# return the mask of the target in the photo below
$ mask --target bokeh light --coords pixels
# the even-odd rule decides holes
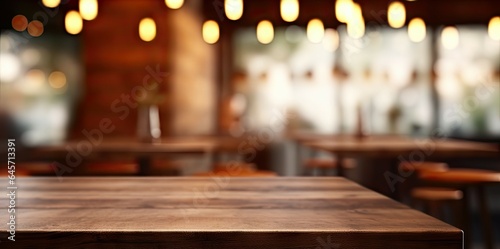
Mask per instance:
[[[44,31],[44,27],[42,23],[40,21],[36,20],[29,22],[27,29],[29,34],[34,37],[38,37],[42,35]]]
[[[28,26],[28,22],[27,18],[23,15],[16,15],[12,20],[12,27],[17,31],[21,31],[19,32],[26,30],[26,29]]]

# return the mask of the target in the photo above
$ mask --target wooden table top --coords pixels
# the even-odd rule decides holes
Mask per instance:
[[[419,248],[462,248],[462,234],[460,230],[362,187],[346,179],[334,177],[316,178],[165,178],[158,177],[142,178],[73,178],[69,177],[60,182],[57,178],[17,178],[16,242],[2,241],[20,246],[43,248],[241,248]],[[1,221],[7,222],[7,208],[1,208],[0,213]],[[2,195],[0,206],[9,206],[6,197]],[[0,231],[2,240],[8,236],[5,228]],[[7,186],[7,179],[0,179],[0,185]]]
[[[91,151],[91,155],[109,155],[144,156],[149,156],[171,154],[199,154],[226,151],[225,152],[237,151],[237,147],[241,143],[241,139],[223,136],[219,137],[215,136],[193,136],[191,137],[179,137],[163,138],[159,141],[154,143],[148,143],[142,142],[134,138],[115,138],[103,139],[102,141],[93,143],[91,140],[86,139],[64,142],[59,144],[40,146],[28,148],[25,154],[29,154],[29,159],[51,159],[59,157],[64,158],[70,151],[87,150],[90,144]]]
[[[342,137],[351,137],[354,135],[342,134],[325,134],[306,131],[296,131],[294,132],[290,132],[286,134],[287,138],[298,142],[301,143],[314,141],[325,140],[334,139]]]
[[[400,155],[407,156],[413,153],[418,153],[428,158],[475,157],[485,157],[500,158],[500,151],[498,147],[491,144],[450,139],[443,139],[415,138],[400,136],[370,136],[360,139],[353,136],[327,136],[323,138],[319,137],[313,138],[302,138],[303,144],[310,147],[346,156],[362,156],[385,157],[396,157]],[[420,158],[418,154],[416,158]]]

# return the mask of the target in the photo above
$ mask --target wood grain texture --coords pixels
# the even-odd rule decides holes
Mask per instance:
[[[223,178],[190,177],[186,178],[76,178],[54,178],[21,178],[17,180],[18,192],[16,246],[22,248],[76,248],[381,248],[462,248],[462,234],[460,230],[373,192],[343,178]],[[1,221],[7,221],[7,209],[0,209]],[[7,206],[7,197],[2,197],[0,205]],[[7,233],[3,228],[0,236],[6,239]],[[0,183],[6,187],[7,181],[2,179]]]

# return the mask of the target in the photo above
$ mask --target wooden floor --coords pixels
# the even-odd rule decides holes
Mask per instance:
[[[56,178],[18,178],[16,242],[5,241],[8,235],[4,228],[0,232],[2,246],[8,243],[25,248],[33,247],[40,248],[381,248],[462,248],[462,234],[460,230],[373,192],[343,178],[330,177],[326,178],[184,178],[66,178],[60,181]],[[8,221],[7,208],[1,208],[0,213],[1,221]],[[1,197],[0,206],[8,206],[6,197]],[[0,184],[7,186],[6,179],[1,179]]]

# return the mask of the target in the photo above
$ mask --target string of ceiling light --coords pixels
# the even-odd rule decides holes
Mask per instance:
[[[336,0],[335,5],[335,15],[338,21],[346,25],[348,36],[355,39],[361,39],[365,34],[365,21],[363,15],[361,6],[352,0]],[[387,21],[390,27],[397,29],[404,28],[406,21],[406,9],[404,4],[399,1],[394,1],[389,4],[387,14]],[[314,18],[307,23],[306,33],[310,42],[317,43],[322,42],[325,34],[329,34],[335,37],[339,37],[336,29],[329,29],[325,30],[323,23],[320,19]],[[409,39],[413,42],[417,43],[424,40],[427,32],[425,23],[422,18],[416,17],[409,21],[407,29]],[[280,5],[280,12],[282,19],[286,22],[294,22],[298,18],[300,10],[299,0],[281,0]],[[274,27],[271,21],[267,20],[262,20],[257,24],[256,31],[256,36],[258,41],[263,44],[268,44],[272,42],[274,38]],[[455,26],[446,26],[441,33],[441,41],[444,48],[449,49],[453,49],[457,47],[459,42],[459,33]],[[243,14],[244,5],[243,0],[224,0],[224,6],[225,14],[229,19],[234,21],[240,19]],[[218,41],[220,34],[219,26],[217,22],[213,20],[208,20],[204,23],[202,32],[204,41],[209,44],[213,44]],[[489,21],[488,28],[488,33],[491,38],[496,41],[500,41],[500,16],[495,16]],[[169,6],[169,0],[166,0],[167,6]],[[178,1],[170,0],[177,3]]]
[[[348,36],[355,39],[359,39],[363,37],[365,33],[365,22],[360,5],[352,0],[336,0],[335,5],[335,15],[338,21],[346,25]],[[393,1],[388,5],[387,19],[389,26],[395,29],[404,27],[406,20],[406,9],[403,3],[398,1]],[[424,40],[426,36],[426,24],[422,18],[416,17],[409,21],[407,30],[409,38],[412,42],[418,43]],[[299,0],[281,0],[280,7],[280,12],[282,19],[286,22],[293,22],[298,18],[300,10]],[[306,34],[310,42],[317,43],[321,43],[326,32],[323,23],[320,19],[314,18],[307,23]],[[274,38],[274,25],[268,20],[262,20],[257,24],[256,31],[257,40],[263,44],[270,44]],[[458,30],[453,26],[447,26],[442,30],[441,37],[441,41],[444,48],[449,49],[457,48],[459,39]],[[225,13],[229,20],[238,20],[243,15],[243,0],[225,0],[224,5]],[[204,23],[209,25],[203,25],[203,37],[205,41],[210,44],[214,44],[218,41],[220,32],[217,22],[213,20],[209,20]],[[496,16],[491,19],[488,25],[488,33],[491,38],[496,41],[500,41],[500,17]],[[334,29],[327,29],[331,32],[335,32],[338,37],[338,34]]]
[[[361,6],[352,0],[336,0],[335,5],[335,16],[337,20],[347,26],[347,32],[348,36],[355,39],[359,39],[363,37],[365,33],[365,23]],[[83,28],[83,20],[89,21],[95,19],[98,13],[98,4],[97,0],[79,0],[79,11],[72,10],[67,13],[65,17],[65,28],[68,33],[74,35],[79,34]],[[406,12],[405,5],[399,1],[393,1],[388,5],[387,19],[389,26],[395,29],[403,28],[406,22]],[[335,29],[329,29],[325,30],[323,22],[319,18],[314,18],[308,22],[306,32],[308,39],[314,43],[318,43],[322,42],[325,34],[332,34],[338,36]],[[410,20],[407,28],[409,39],[413,42],[417,43],[423,41],[426,36],[426,24],[422,18],[417,17]],[[286,22],[294,22],[298,18],[300,10],[299,0],[281,0],[280,5],[280,12],[282,19]],[[256,31],[256,36],[258,41],[263,44],[268,44],[272,42],[274,38],[274,26],[270,20],[262,20],[257,24]],[[202,27],[202,36],[205,42],[209,44],[213,44],[217,43],[220,37],[220,31],[219,24],[214,20],[206,20]],[[230,20],[235,21],[241,18],[243,14],[244,4],[243,0],[224,0],[224,10],[226,17]],[[446,26],[441,33],[441,42],[444,48],[449,49],[453,49],[457,47],[459,42],[459,33],[455,26]],[[156,35],[156,25],[154,20],[150,17],[146,17],[139,22],[139,35],[141,39],[147,42],[152,41]],[[488,26],[488,33],[491,39],[496,41],[500,41],[500,16],[495,16],[490,19]],[[165,5],[171,9],[180,9],[183,5],[185,0],[165,0]],[[42,3],[49,8],[55,8],[60,4],[60,0],[42,0]],[[17,30],[25,30],[21,27],[13,27]]]

